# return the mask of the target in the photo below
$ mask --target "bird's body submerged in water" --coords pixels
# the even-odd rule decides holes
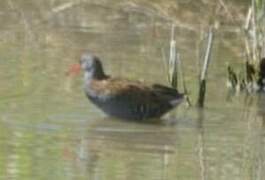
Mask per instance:
[[[183,100],[183,95],[179,93],[175,89],[160,85],[156,84],[151,86],[147,86],[140,82],[126,80],[124,79],[112,78],[104,73],[102,65],[98,58],[90,54],[84,54],[81,58],[80,62],[80,66],[84,71],[84,90],[87,96],[93,103],[107,114],[118,118],[136,120],[148,119],[153,118],[157,118],[161,116],[179,104]]]

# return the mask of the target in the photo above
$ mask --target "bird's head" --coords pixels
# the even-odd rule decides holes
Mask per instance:
[[[103,68],[101,62],[99,58],[89,53],[84,53],[81,57],[79,63],[80,64],[72,64],[68,70],[67,73],[67,75],[73,74],[77,74],[81,69],[84,71],[86,80],[87,79],[89,78],[102,79],[106,77],[106,76],[103,70]]]

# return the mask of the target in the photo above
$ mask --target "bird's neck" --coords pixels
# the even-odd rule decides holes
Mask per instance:
[[[103,72],[105,71],[101,70],[96,70],[98,71],[92,70],[94,71],[85,71],[84,74],[84,80],[87,84],[88,83],[92,80],[103,80],[109,77]]]

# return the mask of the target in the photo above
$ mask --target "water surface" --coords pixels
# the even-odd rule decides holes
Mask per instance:
[[[219,27],[215,38],[211,64],[209,69],[205,109],[187,108],[185,103],[164,117],[164,124],[147,124],[117,120],[107,117],[87,100],[82,90],[81,77],[71,77],[64,75],[68,65],[77,62],[82,52],[89,51],[98,55],[102,60],[107,73],[150,83],[168,84],[163,59],[168,57],[171,24],[176,23],[177,49],[181,56],[186,82],[193,104],[196,100],[198,87],[197,76],[198,52],[202,31],[206,30],[213,15],[212,9],[217,5],[206,1],[128,1],[54,1],[50,0],[36,1],[31,0],[18,2],[10,0],[0,1],[0,148],[0,179],[64,179],[131,180],[154,179],[158,180],[213,179],[217,180],[228,179],[238,180],[247,179],[263,179],[265,170],[264,125],[264,95],[248,95],[243,93],[230,98],[225,87],[226,79],[226,62],[239,66],[243,59],[243,40],[238,32],[238,25],[243,22],[242,18],[247,8],[247,3],[232,1],[226,5],[233,18],[217,8],[216,19]]]

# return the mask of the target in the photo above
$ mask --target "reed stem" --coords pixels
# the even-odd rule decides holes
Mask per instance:
[[[204,62],[202,70],[200,75],[199,84],[199,94],[197,104],[199,107],[203,107],[204,105],[205,96],[206,90],[206,79],[208,67],[209,67],[210,59],[211,52],[213,39],[213,33],[212,26],[209,30],[208,34],[208,38],[206,50],[204,56]]]
[[[175,26],[176,25],[172,24],[171,33],[170,47],[169,58],[169,79],[172,87],[178,89],[178,75],[177,70],[178,60],[178,56],[176,51],[176,47],[175,32]]]

